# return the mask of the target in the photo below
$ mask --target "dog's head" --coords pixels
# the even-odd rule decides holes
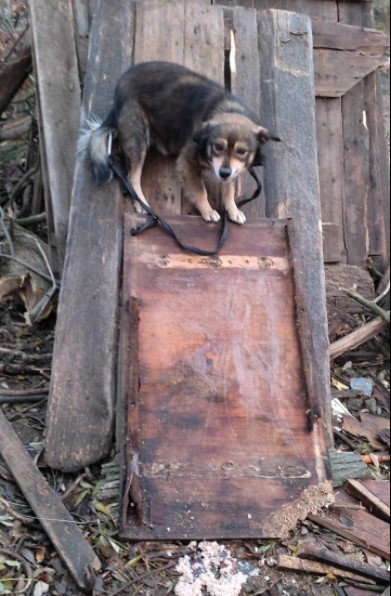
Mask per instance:
[[[269,140],[279,141],[280,139],[272,134],[265,128],[256,124],[246,116],[240,114],[224,113],[209,121],[204,122],[193,138],[196,144],[201,162],[211,168],[219,180],[225,182],[232,181],[243,171],[253,166],[263,165],[263,156],[262,149],[265,143]]]

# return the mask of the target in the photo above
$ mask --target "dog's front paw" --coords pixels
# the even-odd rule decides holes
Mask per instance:
[[[219,222],[220,220],[220,216],[218,212],[214,210],[211,209],[211,210],[204,213],[202,213],[202,216],[205,221],[210,222]]]
[[[242,225],[246,222],[246,217],[244,213],[236,208],[237,209],[229,209],[228,212],[229,219],[235,223]]]
[[[134,209],[137,214],[146,214],[147,212],[143,207],[137,200],[133,200],[133,205]],[[148,206],[149,206],[147,202],[145,200],[145,204]]]

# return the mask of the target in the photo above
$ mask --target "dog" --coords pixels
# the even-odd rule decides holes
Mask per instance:
[[[148,205],[141,187],[141,176],[148,149],[154,146],[162,155],[176,158],[176,166],[182,178],[185,197],[192,203],[206,222],[218,222],[221,216],[210,205],[202,175],[204,170],[212,170],[221,185],[222,202],[230,220],[238,224],[245,224],[246,218],[235,202],[235,181],[246,169],[263,164],[262,148],[268,140],[279,141],[280,139],[261,126],[258,117],[236,97],[219,84],[183,66],[173,63],[156,61],[141,63],[132,67],[122,75],[116,87],[113,107],[103,122],[95,122],[81,139],[80,149],[85,150],[91,163],[93,175],[99,184],[107,182],[112,178],[108,148],[113,138],[117,142],[126,165],[129,181],[140,198]],[[135,205],[137,211],[143,210]]]

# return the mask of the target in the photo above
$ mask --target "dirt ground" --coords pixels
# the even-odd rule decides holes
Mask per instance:
[[[209,561],[204,553],[213,546],[177,543],[121,543],[118,539],[118,484],[108,477],[108,466],[115,457],[114,451],[106,461],[84,470],[79,474],[65,474],[51,470],[44,463],[45,420],[56,319],[56,308],[41,321],[29,325],[25,318],[25,293],[15,290],[9,300],[0,303],[0,407],[51,487],[57,492],[103,564],[92,594],[114,596],[121,594],[160,596],[171,593],[180,596],[203,594],[230,596],[267,594],[271,596],[300,595],[326,596],[345,595],[347,584],[333,576],[313,576],[281,572],[275,565],[280,554],[296,555],[302,545],[316,545],[386,569],[388,564],[367,551],[309,521],[300,524],[286,541],[249,541],[222,545],[215,563]],[[44,594],[74,596],[82,594],[75,585],[63,563],[13,479],[12,473],[0,458],[0,594],[23,594],[37,596]],[[331,381],[333,396],[344,395],[344,404],[355,417],[366,410],[382,417],[389,417],[389,350],[386,333],[355,353],[337,360],[333,365]],[[3,220],[8,213],[17,218],[29,216],[29,198],[37,181],[36,173],[24,177],[29,164],[36,154],[37,137],[35,118],[34,79],[30,77],[1,121],[8,121],[22,114],[32,115],[33,121],[32,131],[24,139],[0,143],[0,213]],[[27,16],[24,1],[0,0],[0,57],[11,47],[17,31],[23,30]],[[336,447],[342,451],[356,450],[363,455],[372,451],[366,442],[343,433],[336,440]],[[210,575],[203,587],[187,587],[184,578],[188,572],[208,564],[216,583]],[[349,393],[352,379],[369,378],[373,388],[370,397],[358,392],[353,396]],[[375,478],[389,480],[389,463],[378,463],[375,458],[370,467]],[[389,137],[389,68],[383,71],[385,111]],[[28,223],[28,230],[44,241],[48,240],[44,222]],[[358,327],[371,317],[369,312],[354,317],[350,324]],[[0,228],[0,252],[4,252],[6,244]],[[373,586],[372,593],[382,593],[385,586]],[[0,256],[0,279],[4,272],[4,261]]]

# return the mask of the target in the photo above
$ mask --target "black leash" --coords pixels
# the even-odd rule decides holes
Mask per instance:
[[[222,225],[219,239],[215,250],[211,251],[204,250],[187,244],[180,239],[172,227],[148,205],[140,198],[128,180],[122,169],[115,164],[111,157],[109,157],[109,163],[112,170],[122,183],[126,191],[131,197],[139,203],[148,216],[145,222],[139,226],[131,230],[131,235],[135,236],[154,226],[159,225],[166,234],[173,238],[180,248],[188,252],[201,256],[214,256],[218,254],[226,241],[228,236],[229,220],[227,211],[222,218]],[[240,207],[252,201],[261,193],[262,185],[254,169],[250,168],[249,173],[255,181],[258,186],[251,197],[238,202],[236,206]]]

